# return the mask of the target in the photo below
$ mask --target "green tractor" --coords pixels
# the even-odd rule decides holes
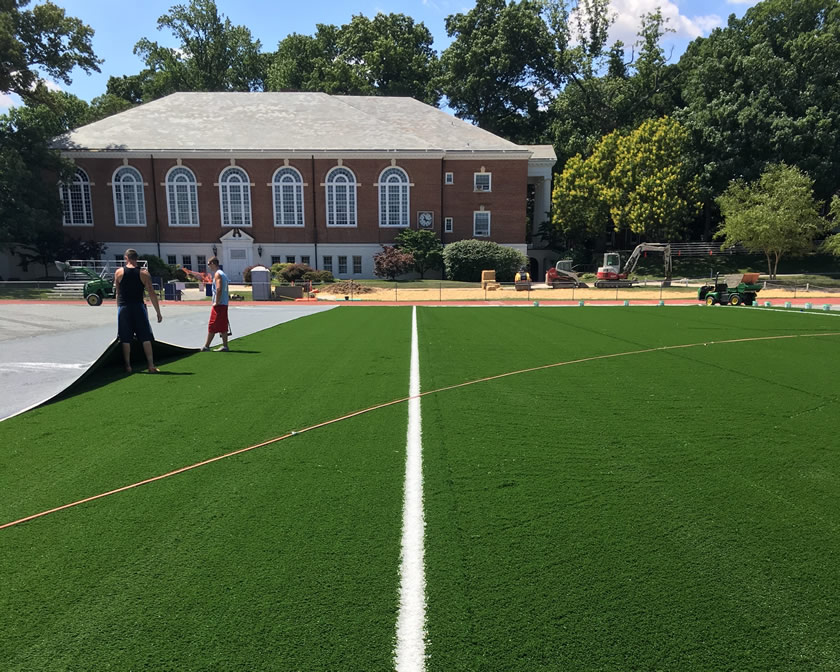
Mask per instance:
[[[757,293],[763,287],[758,281],[759,273],[745,273],[724,276],[722,280],[716,276],[714,285],[704,285],[698,289],[698,300],[703,301],[710,306],[715,304],[728,305],[752,305],[756,298]]]
[[[105,298],[114,298],[114,287],[112,278],[98,274],[93,270],[87,267],[81,266],[72,266],[65,262],[56,261],[56,265],[59,270],[66,274],[71,273],[75,276],[86,281],[83,288],[83,296],[87,303],[92,306],[100,306]]]

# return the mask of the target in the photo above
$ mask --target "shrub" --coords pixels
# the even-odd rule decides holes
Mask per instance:
[[[449,244],[445,248],[443,254],[447,279],[459,281],[474,282],[480,282],[482,270],[495,270],[497,280],[501,282],[508,282],[513,281],[515,274],[522,266],[527,265],[527,259],[524,254],[514,249],[490,241],[464,240]]]
[[[243,281],[246,285],[251,283],[251,271],[262,264],[258,264],[246,267],[243,272]]]
[[[274,263],[270,268],[271,276],[276,279],[280,279],[282,273],[285,268],[292,264],[286,263]]]
[[[284,264],[285,268],[280,271],[280,276],[284,281],[292,283],[302,279],[308,273],[312,272],[313,270],[308,264]]]
[[[325,283],[332,283],[336,281],[333,275],[330,271],[320,270],[311,270],[303,275],[302,279],[307,281]]]
[[[384,246],[384,250],[374,256],[374,272],[377,277],[382,277],[392,280],[412,269],[414,265],[414,258],[412,254],[400,251],[399,249],[389,246]]]
[[[147,270],[152,277],[160,277],[164,283],[176,278],[176,267],[165,263],[161,258],[154,255],[138,255],[138,260],[147,260]]]

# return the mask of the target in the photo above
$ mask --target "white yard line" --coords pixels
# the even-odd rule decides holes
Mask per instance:
[[[401,549],[400,584],[400,606],[397,624],[397,638],[395,656],[395,669],[399,672],[422,672],[425,668],[425,610],[424,527],[422,460],[422,442],[419,357],[416,311],[414,306],[412,313],[412,327],[408,416],[403,524]]]

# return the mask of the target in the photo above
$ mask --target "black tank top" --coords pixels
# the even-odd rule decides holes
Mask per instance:
[[[143,303],[144,297],[144,286],[140,276],[140,269],[136,267],[129,267],[125,266],[123,272],[122,278],[120,283],[118,305],[128,305],[132,304]]]

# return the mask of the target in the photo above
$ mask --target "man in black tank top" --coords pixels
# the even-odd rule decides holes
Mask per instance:
[[[159,369],[154,366],[152,344],[153,336],[144,299],[144,292],[147,292],[156,312],[158,324],[162,321],[158,298],[154,291],[149,272],[137,266],[138,255],[135,249],[127,249],[124,256],[125,266],[115,271],[114,284],[118,307],[118,335],[122,348],[126,373],[132,373],[130,357],[132,341],[135,335],[142,345],[150,373],[158,373]]]

